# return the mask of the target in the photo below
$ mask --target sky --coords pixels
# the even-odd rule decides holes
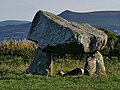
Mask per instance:
[[[58,13],[59,15],[62,11],[66,10],[70,10],[76,12],[83,12],[100,11],[102,10],[107,11],[105,10],[109,11],[111,10],[120,11],[120,0],[0,0],[0,21],[7,20],[21,20],[32,21],[33,18],[35,14],[38,10],[42,10],[51,12],[57,15]]]

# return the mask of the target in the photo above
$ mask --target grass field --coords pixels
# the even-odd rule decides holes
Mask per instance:
[[[63,77],[57,74],[59,70],[69,71],[75,68],[84,68],[85,61],[83,60],[79,60],[61,59],[57,59],[54,63],[54,75],[51,77],[37,75],[25,74],[24,72],[27,68],[31,62],[33,56],[33,52],[34,50],[32,46],[32,49],[26,48],[27,47],[25,43],[20,46],[17,43],[17,48],[15,47],[13,48],[8,48],[14,46],[10,44],[5,45],[5,48],[2,46],[1,50],[3,51],[5,51],[0,53],[1,54],[0,59],[0,90],[120,90],[120,60],[118,60],[114,57],[110,60],[105,57],[104,57],[106,69],[107,77],[104,76],[92,78],[88,76],[83,75],[75,76],[67,76]],[[7,46],[8,49],[6,49]],[[25,54],[28,53],[30,54]],[[14,54],[15,52],[15,56]]]
[[[120,78],[119,76],[111,75],[113,76],[104,77],[92,78],[85,76],[73,76],[59,77],[61,76],[48,77],[32,75],[10,75],[7,77],[6,75],[3,79],[3,76],[0,84],[1,90],[120,90]]]
[[[38,75],[25,74],[21,74],[25,71],[26,67],[24,65],[12,67],[7,66],[3,65],[0,67],[2,72],[0,78],[0,90],[120,90],[120,63],[108,63],[107,61],[106,65],[107,77],[102,76],[102,77],[91,78],[91,77],[83,75],[77,76],[67,76],[63,77],[55,74],[53,77],[42,76]],[[73,66],[73,68],[80,67],[73,65],[77,62],[73,61],[73,63],[70,59],[71,62],[68,61],[69,65],[65,66],[67,64],[63,64],[64,62],[62,64],[62,68],[60,64],[56,69],[61,69],[68,70],[70,67],[72,62],[72,65],[71,70]],[[56,65],[59,64],[61,63],[57,63]],[[80,66],[82,67],[81,64]],[[55,65],[53,66],[55,67]],[[56,71],[57,73],[57,70]]]

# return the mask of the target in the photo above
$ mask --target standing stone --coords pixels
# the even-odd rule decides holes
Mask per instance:
[[[29,67],[26,71],[26,73],[36,74],[41,75],[47,75],[50,67],[49,67],[51,63],[51,56],[49,52],[46,52],[42,50],[39,48],[35,50],[34,60],[33,61]]]
[[[91,76],[92,77],[99,75],[106,75],[105,71],[104,60],[103,62],[103,57],[100,53],[100,52],[97,51],[96,53],[92,54],[87,58],[85,66],[84,74],[87,75]]]

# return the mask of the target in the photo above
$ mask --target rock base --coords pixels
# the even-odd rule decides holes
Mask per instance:
[[[46,52],[42,50],[39,48],[35,50],[34,60],[33,61],[29,67],[26,71],[26,73],[28,73],[40,75],[48,75],[50,71],[51,67],[50,69],[51,60],[51,56],[49,52]]]
[[[97,51],[97,52],[89,56],[86,61],[84,72],[84,74],[92,77],[100,75],[106,75],[105,68],[104,64],[103,57],[100,53],[100,52]]]
[[[35,50],[35,54],[34,57],[35,57],[33,61],[29,67],[26,71],[26,73],[29,73],[39,75],[44,75],[49,76],[47,75],[52,76],[53,74],[53,69],[52,71],[53,67],[53,60],[51,60],[52,58],[51,54],[48,52],[46,52],[42,50],[39,48]],[[104,63],[103,58],[104,57],[100,54],[101,53],[97,51],[96,53],[92,54],[87,57],[84,71],[84,74],[89,76],[94,77],[100,75],[106,75]],[[82,74],[82,71],[78,69],[74,70],[73,71],[66,74],[65,75],[69,74],[71,75],[75,75]]]

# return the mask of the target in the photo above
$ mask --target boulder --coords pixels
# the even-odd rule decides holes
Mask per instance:
[[[46,52],[42,50],[39,48],[35,50],[35,53],[34,58],[28,69],[27,68],[26,73],[28,73],[40,75],[48,75],[49,67],[50,69],[51,60],[51,56],[49,52]]]
[[[100,74],[105,72],[105,69],[102,55],[97,51],[101,50],[106,44],[107,40],[107,36],[104,32],[97,29],[88,24],[79,24],[74,22],[70,22],[60,17],[48,12],[44,11],[38,11],[35,16],[33,20],[31,28],[28,34],[28,39],[38,43],[38,47],[39,47],[35,52],[35,57],[29,68],[28,68],[26,72],[29,73],[35,74],[46,75],[50,72],[49,67],[50,69],[51,59],[51,55],[52,53],[63,54],[72,54],[89,53],[93,53],[88,58],[86,61],[85,72],[86,75],[92,75],[93,73]],[[78,74],[80,70],[77,69],[78,73],[77,71]]]
[[[40,48],[44,50],[56,53],[80,53],[84,52],[87,53],[101,50],[106,44],[107,40],[107,36],[104,32],[97,29],[88,24],[79,24],[74,22],[70,22],[60,17],[48,12],[44,11],[38,11],[32,23],[32,25],[27,38],[38,43]]]
[[[91,54],[87,57],[85,66],[84,73],[86,75],[88,75],[92,77],[99,75],[106,75],[105,71],[104,60],[103,62],[103,57],[100,53],[100,52],[97,51],[96,53],[92,54]]]

